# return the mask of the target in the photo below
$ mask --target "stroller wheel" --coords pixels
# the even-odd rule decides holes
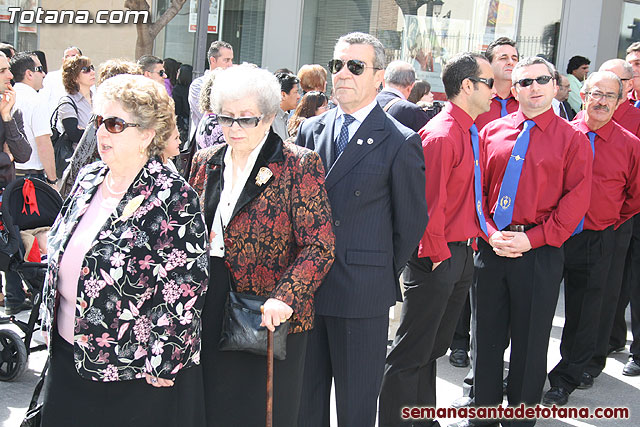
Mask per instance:
[[[18,334],[10,330],[2,329],[0,332],[0,381],[12,381],[18,378],[25,370],[27,366],[27,355],[26,348],[22,340]]]

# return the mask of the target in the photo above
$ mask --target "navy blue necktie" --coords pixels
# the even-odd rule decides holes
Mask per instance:
[[[511,97],[504,99],[497,97],[493,98],[496,99],[501,105],[501,117],[507,116],[508,112],[506,108],[508,101]]]
[[[593,156],[594,159],[595,157],[595,139],[596,133],[592,131],[590,131],[586,133],[588,137],[591,145]],[[572,234],[572,236],[580,233],[583,229],[584,225],[585,217],[583,217],[578,225],[576,229]]]
[[[516,140],[504,174],[494,214],[494,220],[498,230],[502,230],[511,223],[513,212],[519,181],[528,147],[530,138],[530,130],[535,126],[535,122],[531,120],[524,121],[523,129]]]
[[[349,134],[348,127],[355,119],[354,117],[348,114],[344,114],[343,119],[344,121],[342,126],[338,137],[336,141],[336,157],[337,159],[346,147],[349,141]]]
[[[634,103],[634,107],[639,108],[640,108],[640,100],[639,100]]]
[[[483,213],[482,202],[482,185],[481,170],[479,164],[479,144],[478,131],[476,125],[472,124],[470,128],[471,139],[474,159],[474,182],[475,204],[476,212],[480,226],[483,232],[488,236],[486,221]]]

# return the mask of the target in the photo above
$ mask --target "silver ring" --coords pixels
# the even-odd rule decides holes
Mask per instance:
[[[153,383],[157,383],[157,379],[156,378],[152,378],[151,381]]]

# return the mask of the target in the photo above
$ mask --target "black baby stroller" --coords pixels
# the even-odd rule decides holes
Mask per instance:
[[[24,333],[24,340],[12,330],[0,329],[0,381],[13,381],[23,373],[27,366],[28,355],[33,351],[43,350],[46,346],[42,344],[31,347],[31,342],[34,332],[40,330],[38,318],[47,263],[24,261],[24,248],[21,243],[20,230],[28,230],[52,225],[62,206],[61,196],[45,182],[37,179],[18,178],[7,186],[2,195],[2,204],[0,208],[0,220],[4,228],[0,231],[0,270],[5,272],[12,271],[17,273],[32,294],[33,306],[27,322],[19,320],[14,316],[0,317],[0,324],[13,323]]]

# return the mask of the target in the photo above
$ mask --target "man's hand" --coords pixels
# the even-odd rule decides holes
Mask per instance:
[[[4,92],[0,97],[0,115],[3,121],[7,122],[11,120],[11,110],[15,104],[16,97],[15,90],[11,87],[10,83],[7,83],[7,86]]]
[[[432,271],[434,271],[442,262],[441,260],[440,262],[436,262],[432,264]]]
[[[532,248],[529,240],[527,236],[524,232],[498,231],[490,237],[489,242],[493,248],[495,253],[500,256],[514,258],[521,257],[524,252],[526,252]]]
[[[3,147],[3,152],[7,154],[9,157],[11,162],[15,161],[14,160],[14,156],[13,156],[9,147],[8,144],[5,144]]]

